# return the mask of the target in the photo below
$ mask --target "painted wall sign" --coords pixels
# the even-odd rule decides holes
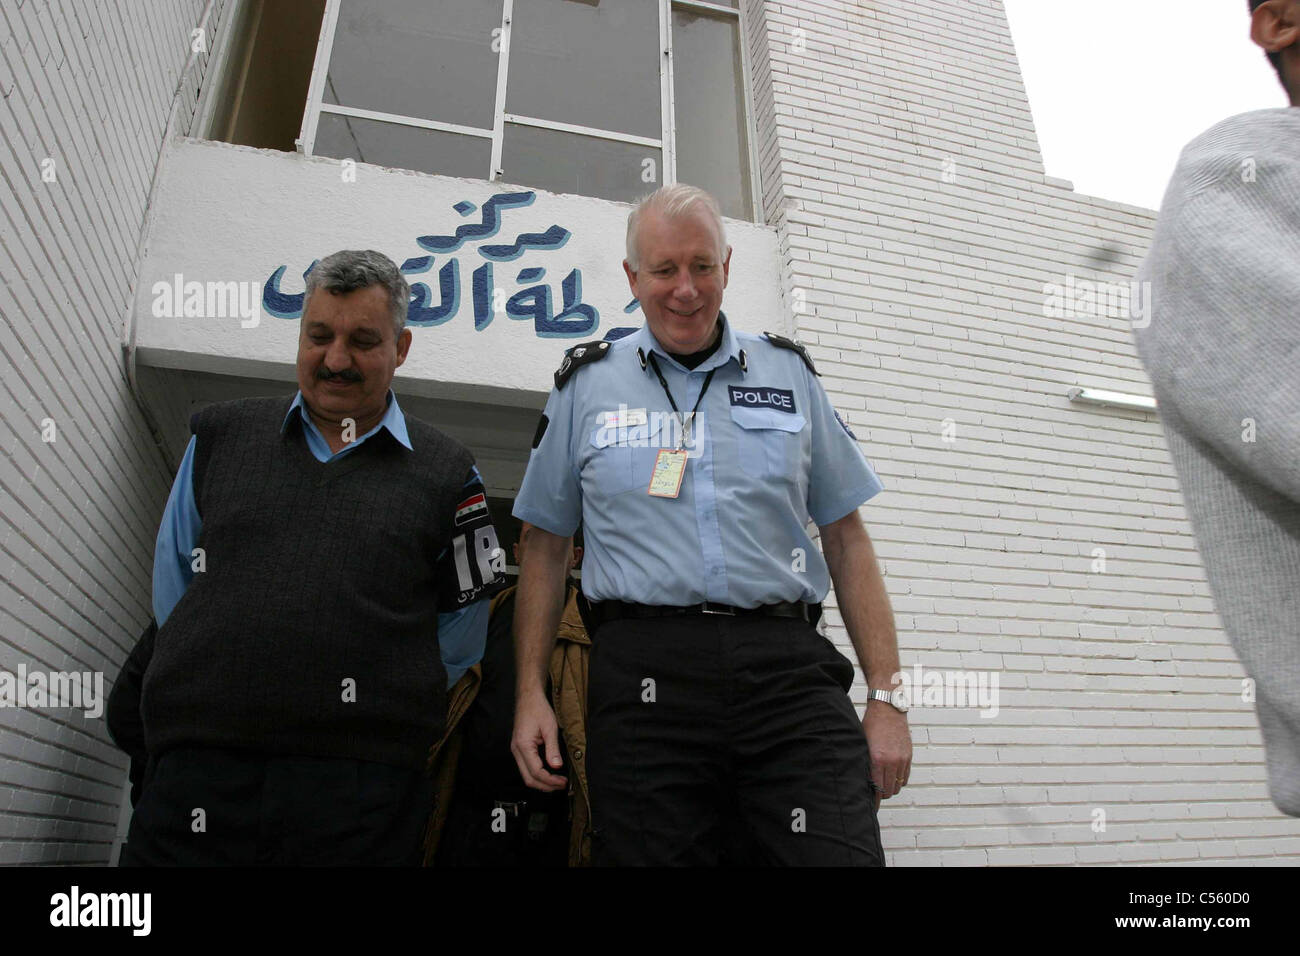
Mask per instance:
[[[408,322],[416,334],[399,375],[413,391],[485,401],[531,405],[548,389],[564,348],[576,340],[617,338],[641,326],[643,318],[622,271],[628,204],[473,180],[443,177],[357,164],[354,176],[341,177],[338,161],[203,141],[181,140],[166,149],[135,302],[139,361],[158,366],[292,380],[299,325],[301,315],[306,275],[318,260],[340,249],[377,249],[396,261],[412,286]],[[789,331],[791,320],[783,311],[776,233],[763,225],[727,221],[727,240],[734,250],[723,308],[736,327],[749,331]]]
[[[599,311],[582,300],[582,268],[573,268],[562,278],[558,300],[551,285],[539,282],[547,275],[546,267],[536,266],[515,270],[513,293],[497,284],[497,265],[508,274],[506,264],[516,262],[527,250],[536,253],[563,249],[573,233],[556,223],[540,233],[521,232],[511,242],[485,242],[498,236],[510,209],[531,206],[537,196],[534,191],[495,194],[479,207],[469,199],[456,202],[451,208],[464,218],[479,210],[479,221],[458,227],[451,235],[420,235],[414,241],[430,254],[405,259],[399,267],[412,286],[407,323],[416,328],[440,326],[458,316],[462,311],[463,278],[468,272],[474,330],[483,331],[501,311],[512,320],[530,320],[538,338],[578,338],[590,336],[599,327]],[[279,318],[300,318],[305,293],[286,294],[280,284],[288,266],[280,265],[266,281],[261,302],[268,313]],[[316,262],[312,262],[302,274],[304,282]],[[436,269],[437,296],[431,290]],[[475,253],[483,260],[481,265],[471,255]]]

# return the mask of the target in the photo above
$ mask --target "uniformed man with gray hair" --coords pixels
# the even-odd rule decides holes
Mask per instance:
[[[525,782],[541,791],[565,787],[554,716],[544,693],[545,668],[561,607],[568,536],[582,523],[586,547],[583,582],[595,632],[588,680],[588,752],[564,755],[586,764],[591,796],[594,863],[610,865],[711,865],[726,861],[727,836],[738,828],[752,840],[752,858],[784,865],[884,865],[876,807],[907,784],[912,751],[902,696],[894,692],[899,666],[891,606],[858,508],[883,487],[852,434],[832,408],[806,351],[781,335],[737,332],[720,311],[731,255],[716,200],[698,188],[673,184],[647,197],[629,215],[625,272],[647,320],[638,332],[615,341],[589,342],[567,351],[541,418],[513,514],[536,527],[520,578],[515,623],[518,662],[516,718],[512,749]],[[816,627],[831,580],[871,696],[861,720],[847,695],[854,668]],[[817,524],[825,556],[808,533]]]

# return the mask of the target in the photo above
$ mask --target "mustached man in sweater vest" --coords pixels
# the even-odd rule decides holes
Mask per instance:
[[[1136,343],[1153,386],[1166,439],[1217,610],[1250,681],[1224,690],[1223,711],[1255,704],[1264,742],[1270,795],[1281,812],[1300,817],[1300,311],[1300,108],[1300,0],[1250,0],[1252,38],[1272,60],[1293,105],[1242,114],[1217,124],[1185,147],[1164,198],[1152,245],[1137,278],[1149,284],[1152,311],[1147,324],[1135,325]]]
[[[148,764],[122,857],[123,864],[417,864],[433,795],[425,758],[446,724],[447,688],[482,656],[491,593],[503,582],[504,559],[489,517],[482,480],[467,449],[434,428],[403,414],[389,384],[412,343],[405,321],[410,289],[393,262],[377,252],[340,251],[316,264],[307,280],[297,359],[298,395],[218,403],[193,416],[191,438],[171,493],[156,545],[153,604],[158,628],[142,682],[140,706]]]

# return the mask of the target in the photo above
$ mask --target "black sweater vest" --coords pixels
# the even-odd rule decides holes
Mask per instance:
[[[202,524],[199,541],[206,563],[158,632],[152,660],[143,680],[141,710],[150,756],[178,747],[232,747],[272,753],[347,757],[418,769],[424,767],[429,747],[441,735],[446,719],[446,678],[437,637],[438,596],[457,584],[438,580],[439,557],[451,542],[455,510],[474,460],[464,446],[408,415],[409,451],[383,428],[342,459],[321,464],[308,449],[299,415],[280,431],[292,399],[268,398],[218,403],[195,415],[194,493]]]

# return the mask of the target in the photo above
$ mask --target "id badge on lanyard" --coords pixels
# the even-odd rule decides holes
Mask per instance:
[[[678,433],[678,447],[674,449],[661,449],[658,454],[647,493],[651,496],[666,498],[678,498],[688,459],[688,453],[683,447],[687,420],[693,421],[716,370],[712,368],[706,377],[694,407],[688,416],[682,416],[652,353],[648,358],[674,412],[680,418]]]
[[[649,496],[676,498],[679,494],[689,454],[684,449],[661,449],[658,454],[648,490]]]

